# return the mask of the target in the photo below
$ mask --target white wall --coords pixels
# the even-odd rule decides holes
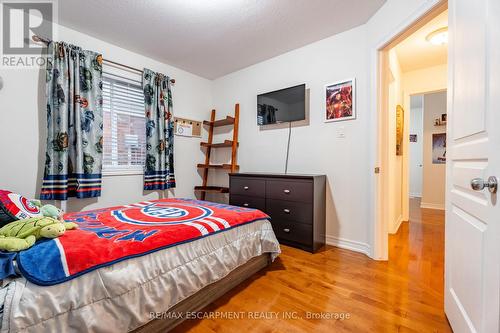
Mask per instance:
[[[440,65],[412,71],[404,72],[402,77],[403,81],[403,88],[405,95],[405,103],[410,103],[410,95],[421,94],[429,92],[433,92],[446,89],[447,85],[447,64]]]
[[[42,178],[45,152],[46,125],[44,72],[32,69],[0,69],[0,74],[4,80],[4,87],[0,92],[0,155],[2,159],[0,177],[0,188],[17,192],[29,197],[38,197]],[[105,58],[139,68],[146,67],[166,74],[176,79],[176,83],[173,89],[174,115],[201,120],[208,118],[212,104],[211,81],[202,78],[170,66],[64,27],[59,27],[59,39],[102,53]],[[104,176],[102,187],[102,196],[97,199],[70,199],[66,210],[76,210],[130,203],[141,200],[158,198],[161,194],[159,191],[143,193],[142,184],[142,175],[133,175],[129,176]],[[193,186],[202,183],[194,165],[203,158],[199,146],[200,139],[175,136],[175,168],[178,187],[170,195],[181,197],[194,197]]]
[[[395,50],[393,49],[388,52],[389,62],[389,68],[392,80],[389,84],[388,91],[388,107],[387,111],[388,115],[388,146],[389,153],[388,166],[389,181],[387,194],[390,205],[388,231],[392,234],[396,233],[403,219],[402,212],[402,167],[403,155],[396,155],[396,112],[397,106],[403,104],[402,77],[401,68]]]
[[[410,121],[409,128],[410,126],[409,134],[417,136],[417,142],[409,142],[409,165],[410,189],[409,191],[410,197],[422,197],[423,177],[423,142],[424,138],[423,131],[423,95],[411,96],[410,109]],[[417,103],[417,107],[413,105]]]
[[[444,209],[445,203],[445,182],[446,164],[433,164],[432,159],[432,135],[436,133],[446,133],[446,126],[434,126],[434,119],[439,117],[447,111],[447,98],[446,91],[434,93],[424,95],[424,127],[423,160],[424,164],[423,173],[423,191],[421,205],[423,208]]]
[[[238,155],[238,162],[241,166],[241,171],[283,172],[284,168],[288,130],[288,124],[270,129],[260,129],[256,123],[256,96],[261,93],[304,83],[309,91],[309,126],[292,127],[289,168],[289,173],[311,173],[326,174],[328,179],[327,202],[327,235],[332,242],[339,238],[356,241],[365,245],[368,241],[366,228],[369,218],[366,204],[369,199],[369,193],[362,189],[369,179],[366,169],[368,151],[366,133],[368,128],[367,105],[367,48],[365,27],[362,26],[263,62],[215,80],[213,87],[214,102],[217,109],[227,113],[231,111],[235,102],[240,102],[240,145]],[[356,120],[325,124],[324,85],[351,77],[356,77],[356,97],[358,116]],[[341,128],[345,133],[345,138],[339,138],[337,133]]]

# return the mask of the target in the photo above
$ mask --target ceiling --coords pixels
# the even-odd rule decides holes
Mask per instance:
[[[430,21],[395,47],[399,62],[402,72],[410,71],[438,65],[447,64],[447,48],[448,44],[440,45],[434,45],[427,41],[426,38],[428,34],[440,28],[448,26],[448,9]]]
[[[62,25],[79,31],[108,42],[210,79],[216,78],[286,52],[363,24],[381,7],[385,0],[230,0],[65,0],[59,2],[59,21]]]

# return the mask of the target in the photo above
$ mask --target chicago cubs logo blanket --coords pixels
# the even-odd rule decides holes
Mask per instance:
[[[98,268],[110,265],[122,260],[143,255],[179,244],[191,241],[247,223],[270,218],[265,214],[258,210],[187,199],[162,199],[123,206],[65,214],[64,220],[78,224],[79,229],[68,231],[57,239],[47,239],[39,242],[29,249],[19,253],[17,260],[20,271],[27,280],[39,285],[51,285],[63,282]]]

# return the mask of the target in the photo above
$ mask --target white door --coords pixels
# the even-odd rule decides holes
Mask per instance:
[[[500,201],[497,194],[493,194],[486,188],[479,190],[471,190],[471,180],[475,178],[486,179],[491,176],[500,177],[500,0],[449,0],[449,22],[450,34],[449,57],[449,74],[450,82],[448,110],[448,145],[445,256],[445,310],[454,332],[499,332],[500,304]]]
[[[423,131],[423,95],[411,96],[410,109],[410,136],[414,136],[410,141],[409,145],[410,149],[410,197],[422,197],[423,169],[423,138],[424,140]]]

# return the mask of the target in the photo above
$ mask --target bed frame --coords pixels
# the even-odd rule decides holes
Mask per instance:
[[[205,287],[196,293],[180,302],[166,311],[176,313],[196,312],[201,310],[222,296],[230,290],[271,263],[270,253],[266,253],[254,258],[253,258],[243,265],[230,272],[227,276],[216,282]],[[140,327],[131,332],[135,333],[167,332],[185,320],[185,318],[167,318],[163,319],[155,319]]]

